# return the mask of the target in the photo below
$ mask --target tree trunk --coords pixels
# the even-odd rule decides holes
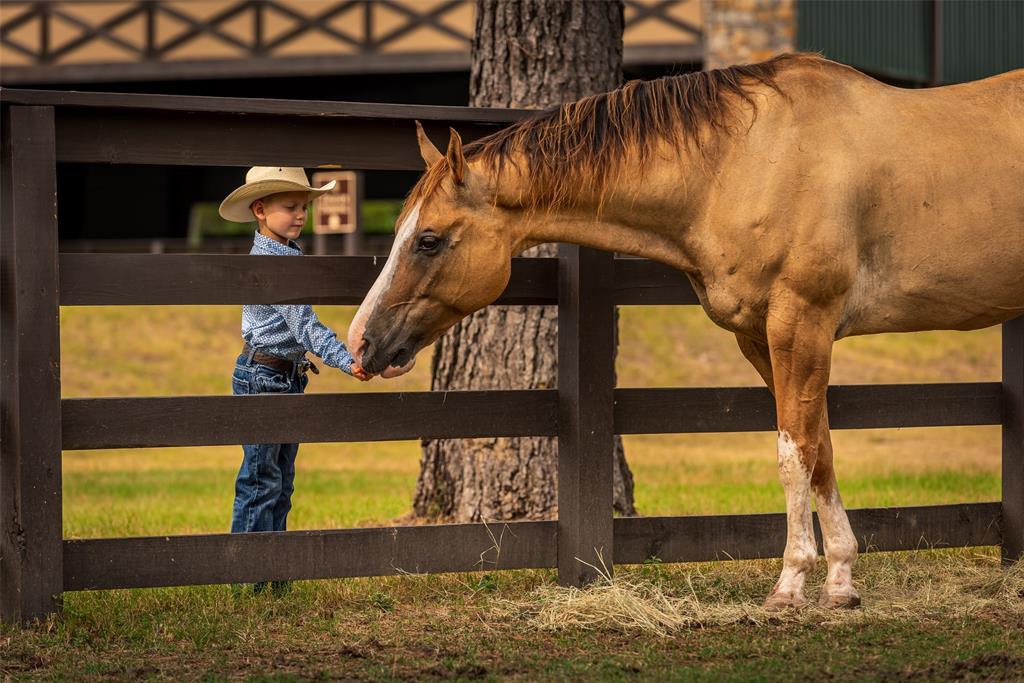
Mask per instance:
[[[593,2],[586,0],[478,0],[472,59],[470,105],[475,106],[545,108],[617,87],[621,81],[623,6],[621,1]],[[552,518],[557,512],[557,443],[552,437],[424,440],[420,473],[414,501],[414,514],[434,520],[466,521]],[[557,308],[552,306],[491,306],[462,321],[437,342],[433,359],[432,390],[555,388],[557,379]],[[616,436],[614,483],[614,507],[621,514],[635,515],[632,476],[624,457],[621,438]],[[555,256],[556,245],[541,245],[525,255]]]

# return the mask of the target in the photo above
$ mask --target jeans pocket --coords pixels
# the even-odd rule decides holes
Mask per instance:
[[[232,375],[232,395],[246,395],[251,393],[251,386],[248,379],[238,377],[237,375]]]
[[[253,381],[256,393],[285,393],[289,392],[291,388],[291,384],[289,380],[285,375],[280,373],[272,374],[265,374],[258,372],[253,375]]]

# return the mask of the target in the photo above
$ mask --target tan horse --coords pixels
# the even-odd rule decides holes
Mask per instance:
[[[825,403],[833,341],[851,335],[938,329],[976,329],[1024,314],[1024,69],[970,84],[923,90],[891,88],[844,66],[810,55],[787,55],[759,64],[629,84],[613,92],[580,100],[516,124],[465,148],[454,130],[445,156],[419,130],[420,148],[429,169],[407,199],[390,258],[349,329],[349,345],[367,371],[391,376],[409,370],[415,354],[461,318],[495,300],[508,282],[511,256],[542,242],[567,242],[659,260],[685,271],[712,321],[735,333],[740,349],[773,391],[777,404],[779,473],[786,494],[788,531],[782,573],[765,604],[776,607],[803,605],[805,579],[818,557],[812,529],[811,496],[816,499],[829,569],[820,604],[831,607],[855,606],[861,602],[850,577],[858,546],[837,490]]]

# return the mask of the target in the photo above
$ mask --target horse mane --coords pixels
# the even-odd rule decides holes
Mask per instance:
[[[668,141],[677,149],[692,148],[706,155],[700,132],[706,127],[717,133],[727,132],[737,115],[739,102],[746,102],[757,111],[750,85],[762,84],[781,93],[775,81],[778,70],[800,61],[825,61],[815,54],[782,54],[764,62],[660,78],[651,81],[633,80],[617,89],[544,110],[463,147],[467,161],[480,160],[500,174],[506,162],[518,154],[526,162],[527,187],[521,200],[528,208],[568,206],[581,188],[590,188],[600,199],[631,153],[643,168],[660,141]],[[410,207],[436,190],[450,169],[444,157],[430,166],[410,193],[406,205]]]

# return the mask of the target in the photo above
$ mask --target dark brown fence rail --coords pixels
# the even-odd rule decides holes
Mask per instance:
[[[557,566],[561,582],[575,585],[593,578],[598,558],[633,564],[654,556],[674,562],[779,556],[783,546],[785,518],[780,514],[613,519],[611,501],[612,434],[774,430],[774,403],[764,387],[616,389],[613,380],[613,315],[614,305],[698,303],[685,277],[666,266],[565,245],[556,259],[515,259],[510,283],[498,304],[558,304],[560,331],[557,390],[75,399],[60,399],[59,306],[278,303],[358,304],[383,266],[383,258],[329,256],[295,260],[248,256],[57,254],[56,163],[84,162],[240,165],[279,163],[307,166],[339,163],[358,168],[416,169],[422,165],[412,139],[414,118],[439,136],[452,124],[470,140],[519,119],[525,112],[487,109],[0,90],[3,128],[0,333],[3,405],[0,472],[0,618],[17,622],[54,612],[60,592],[73,590]],[[545,434],[559,438],[559,517],[556,521],[116,539],[63,540],[61,510],[61,450],[295,441],[357,441]],[[998,383],[833,386],[829,390],[830,424],[838,429],[952,425],[1003,425],[1003,494],[1000,502],[849,511],[862,551],[1001,544],[1007,561],[1024,551],[1024,318],[1003,325],[1003,381]],[[282,142],[257,153],[247,143],[254,137]],[[343,411],[354,418],[341,425],[329,417]]]
[[[64,590],[77,590],[223,583],[234,581],[305,579],[502,569],[549,568],[557,566],[558,531],[554,521],[465,524],[386,528],[76,540],[64,541]],[[614,564],[637,564],[656,556],[667,563],[778,557],[786,530],[785,513],[739,515],[617,518],[613,520]],[[850,510],[849,515],[863,552],[999,544],[1001,536],[998,524],[999,502],[895,508]],[[820,529],[815,515],[815,532],[820,546]]]
[[[557,390],[484,391],[319,394],[297,396],[193,396],[138,398],[74,398],[61,401],[63,449],[72,450],[249,443],[333,442],[497,436],[557,436],[559,399]],[[829,387],[830,424],[834,429],[1001,424],[1002,407],[998,382],[916,385],[858,385]],[[766,431],[775,429],[775,403],[765,387],[709,388],[614,389],[611,421],[615,434],[637,434]],[[332,417],[340,413],[350,417],[342,423]]]

